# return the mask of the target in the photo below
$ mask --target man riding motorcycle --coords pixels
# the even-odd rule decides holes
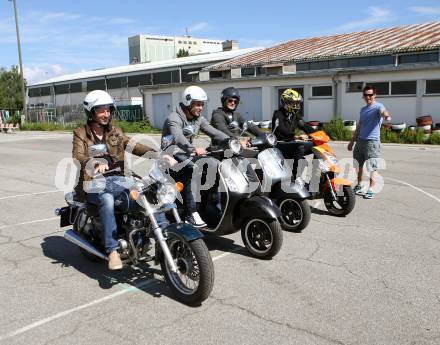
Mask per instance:
[[[207,101],[207,94],[203,89],[197,86],[189,86],[182,92],[182,100],[173,112],[167,118],[163,126],[162,137],[172,135],[175,139],[175,144],[178,146],[179,150],[173,153],[175,159],[179,162],[189,162],[184,167],[177,171],[171,170],[170,174],[175,180],[183,183],[184,187],[182,191],[182,195],[185,211],[185,221],[196,227],[205,227],[206,223],[202,219],[197,211],[196,204],[191,188],[191,181],[194,165],[188,160],[192,155],[200,156],[206,154],[206,150],[201,147],[194,147],[193,140],[200,130],[209,136],[215,141],[220,141],[228,139],[228,136],[211,126],[205,118],[201,116],[204,106]],[[184,133],[183,129],[191,125],[193,129],[193,134],[188,134]]]
[[[222,106],[212,112],[211,125],[215,128],[221,131],[230,137],[239,137],[244,124],[246,121],[237,110],[240,100],[239,90],[233,87],[228,87],[221,92],[221,100]],[[247,131],[257,136],[261,135],[263,132],[259,130],[257,126],[249,122]]]
[[[87,201],[97,205],[103,229],[102,236],[105,248],[109,258],[108,267],[113,270],[122,268],[122,263],[118,252],[117,227],[114,212],[114,200],[127,186],[127,181],[124,175],[124,156],[125,150],[130,140],[119,127],[113,126],[111,122],[115,106],[112,98],[106,91],[96,90],[86,94],[83,105],[88,122],[83,126],[76,128],[73,132],[73,147],[72,156],[79,161],[81,168],[79,175],[79,181],[75,188],[76,199],[80,201]],[[106,144],[108,154],[98,158],[94,158],[90,155],[89,147],[98,144]],[[136,144],[131,152],[136,155],[141,156],[150,151],[155,152],[153,148],[140,144]],[[105,176],[105,186],[102,182],[102,177],[107,171],[111,172]],[[164,157],[173,163],[172,157]]]
[[[277,146],[280,150],[286,159],[294,159],[292,170],[292,177],[296,179],[297,175],[298,164],[301,159],[304,159],[304,155],[312,151],[312,143],[300,141],[295,143],[295,139],[305,140],[308,136],[304,135],[296,136],[295,133],[296,127],[302,130],[307,134],[313,133],[315,131],[312,127],[305,124],[303,118],[300,114],[300,110],[303,102],[303,97],[295,90],[289,88],[284,91],[280,97],[281,105],[278,110],[275,111],[272,118],[272,127],[277,140],[280,141]]]

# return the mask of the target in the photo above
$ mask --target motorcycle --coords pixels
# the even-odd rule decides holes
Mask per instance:
[[[253,256],[266,259],[274,257],[281,249],[283,237],[279,221],[280,213],[279,209],[270,199],[262,194],[260,181],[251,167],[248,160],[240,156],[241,146],[240,142],[235,138],[222,142],[216,147],[211,147],[205,158],[214,159],[216,166],[216,172],[215,184],[209,189],[200,191],[200,200],[197,204],[198,211],[202,219],[207,223],[207,227],[199,228],[204,232],[221,236],[241,231],[242,240],[246,248]],[[195,136],[194,128],[190,125],[183,129],[185,136]],[[193,155],[187,159],[196,165],[201,160]],[[206,179],[206,170],[201,177]],[[221,211],[218,207],[221,202]]]
[[[117,249],[124,265],[135,265],[141,262],[147,262],[154,261],[155,265],[159,264],[170,288],[180,301],[189,304],[198,304],[205,300],[211,293],[214,282],[214,269],[211,256],[202,238],[202,233],[189,224],[182,223],[176,208],[175,199],[177,192],[175,186],[168,181],[156,160],[153,167],[146,176],[141,177],[133,173],[133,184],[131,188],[124,190],[120,196],[115,199],[115,214],[117,226],[119,248]],[[97,206],[86,202],[74,201],[73,192],[65,195],[67,206],[55,210],[56,215],[60,216],[60,227],[73,226],[73,228],[66,231],[63,237],[78,246],[82,254],[91,261],[108,260],[103,247],[101,237],[101,231],[102,227]],[[101,157],[107,154],[106,144],[90,146],[89,154],[93,157]],[[172,214],[175,222],[162,228],[158,223],[155,215],[165,214]]]
[[[311,191],[312,199],[316,199],[323,198],[326,207],[329,213],[335,216],[346,216],[354,209],[355,203],[355,194],[351,186],[352,182],[347,179],[336,177],[341,171],[335,154],[328,144],[330,138],[323,130],[308,134],[313,144],[312,152],[314,157],[319,163],[319,169],[312,172],[312,185],[315,179],[320,181],[319,182],[317,191]]]
[[[274,201],[279,208],[281,213],[281,225],[284,230],[299,232],[306,228],[310,221],[311,217],[311,211],[307,199],[311,196],[306,187],[304,181],[300,178],[292,181],[289,169],[280,150],[276,148],[277,140],[273,132],[253,138],[249,140],[250,148],[255,150],[253,157],[257,156],[260,169],[256,170],[258,176],[263,185],[263,190],[270,199]],[[241,135],[248,130],[247,122],[244,122]],[[275,130],[279,122],[276,122],[273,131]],[[234,125],[233,121],[230,125]]]

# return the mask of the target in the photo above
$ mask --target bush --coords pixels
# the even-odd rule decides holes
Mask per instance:
[[[336,119],[333,119],[329,122],[325,124],[323,128],[326,133],[330,136],[332,140],[336,140],[347,141],[351,140],[352,136],[352,132],[344,127],[343,119],[339,118],[334,118]]]
[[[114,125],[119,127],[126,133],[147,133],[145,134],[161,133],[161,131],[152,127],[148,120],[144,120],[142,121],[135,122],[119,121],[113,121]]]
[[[429,136],[426,141],[427,144],[432,144],[439,145],[440,143],[440,133],[434,133]]]

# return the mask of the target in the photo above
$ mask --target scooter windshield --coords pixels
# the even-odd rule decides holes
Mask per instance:
[[[264,150],[258,154],[258,160],[262,168],[265,175],[270,177],[273,179],[278,179],[282,180],[290,177],[290,171],[286,165],[284,158],[282,154],[279,149],[275,148],[270,148],[265,150]]]

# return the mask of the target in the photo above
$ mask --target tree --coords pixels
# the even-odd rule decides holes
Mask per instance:
[[[17,66],[12,66],[10,71],[0,67],[0,109],[23,109],[23,99],[21,89],[21,79],[19,71]]]
[[[189,51],[186,50],[182,48],[183,49],[179,49],[179,50],[176,56],[178,57],[176,58],[185,57],[189,56]]]

